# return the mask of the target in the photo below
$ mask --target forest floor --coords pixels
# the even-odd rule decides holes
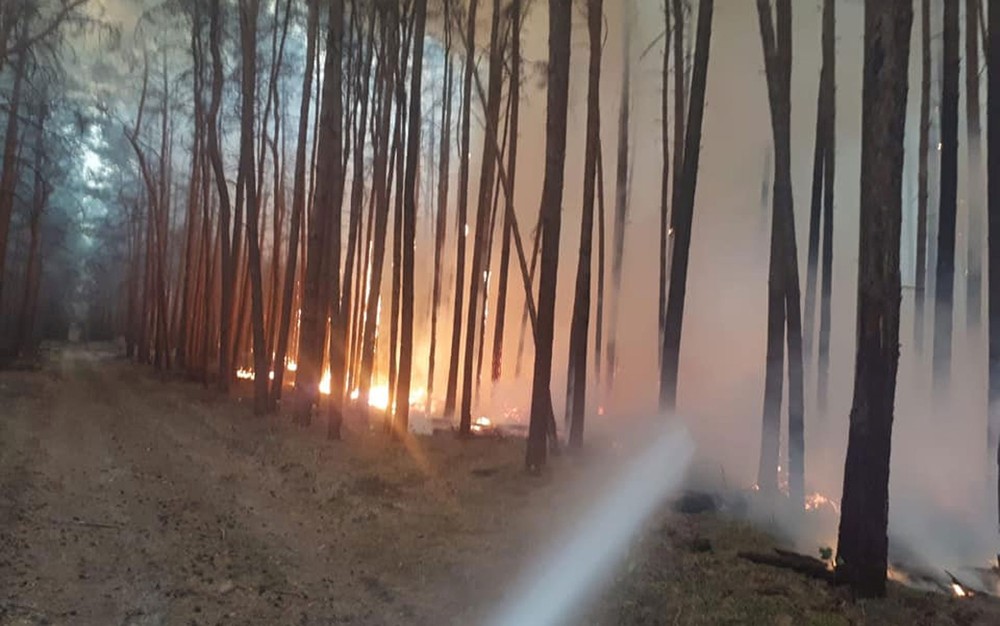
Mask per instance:
[[[522,470],[523,443],[513,438],[458,441],[449,434],[416,438],[407,446],[349,428],[344,442],[326,442],[321,424],[305,430],[275,418],[253,418],[246,402],[230,401],[193,383],[167,379],[116,357],[109,347],[58,346],[48,350],[39,370],[0,372],[0,624],[477,624],[508,597],[510,586],[580,506],[581,478],[600,463],[598,456],[560,457],[544,476],[528,478]],[[893,586],[886,601],[852,602],[845,591],[788,571],[753,564],[736,557],[738,550],[769,550],[773,542],[747,524],[710,513],[687,515],[664,509],[647,527],[606,589],[569,622],[595,624],[1000,624],[1000,602],[988,597],[957,598]]]

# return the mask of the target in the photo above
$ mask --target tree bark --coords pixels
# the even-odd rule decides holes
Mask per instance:
[[[918,172],[918,202],[915,283],[915,295],[914,342],[917,354],[922,354],[925,336],[925,290],[927,271],[927,238],[928,188],[928,170],[929,152],[931,68],[930,0],[921,0],[921,85]]]
[[[988,260],[988,329],[989,337],[988,360],[988,429],[987,444],[998,465],[996,474],[998,503],[1000,503],[1000,406],[1000,177],[988,175],[988,244],[987,248]],[[1000,0],[988,0],[988,29],[986,61],[988,77],[987,108],[987,167],[990,172],[1000,171]]]
[[[478,0],[469,0],[465,58],[462,101],[458,200],[457,215],[457,243],[455,301],[451,347],[444,411],[444,417],[453,417],[456,402],[460,353],[466,253],[469,164],[470,126],[471,118],[471,93],[475,59],[476,12]]]
[[[442,259],[446,240],[450,171],[451,137],[454,65],[451,55],[451,0],[443,0],[444,42],[444,77],[442,91],[441,135],[440,135],[437,209],[435,225],[435,238],[431,311],[431,323],[428,363],[427,396],[433,398],[437,341],[438,311],[440,307],[442,285],[441,280]]]
[[[306,32],[307,42],[299,120],[295,167],[293,175],[293,186],[288,251],[283,289],[278,341],[274,367],[275,372],[271,395],[272,405],[276,405],[281,396],[287,363],[290,330],[292,326],[292,307],[297,276],[300,232],[306,197],[306,182],[305,178],[309,129],[309,115],[312,97],[312,85],[318,24],[318,0],[308,0],[308,12]]]
[[[484,145],[479,186],[479,192],[469,289],[462,383],[462,398],[460,414],[459,436],[471,435],[471,417],[473,374],[479,293],[480,284],[482,280],[486,244],[490,226],[490,202],[494,184],[497,162],[500,157],[496,141],[488,140]],[[494,0],[490,47],[490,63],[486,109],[486,137],[496,139],[501,104],[502,74],[500,19],[500,0]]]
[[[526,453],[526,468],[533,473],[539,471],[546,464],[546,445],[552,408],[550,390],[556,290],[566,145],[571,29],[571,0],[549,0],[549,53],[546,131],[546,156],[541,208],[542,251],[538,306],[538,322],[535,332],[535,359],[532,386],[529,432]]]
[[[660,409],[667,411],[675,411],[679,365],[680,343],[684,308],[695,195],[697,182],[710,46],[712,19],[714,0],[701,0],[699,4],[695,54],[691,87],[691,101],[686,128],[685,146],[681,163],[681,182],[674,200],[673,226],[675,231],[675,244],[672,251],[671,274],[662,348],[663,362],[660,385]]]
[[[409,401],[412,374],[414,309],[414,250],[416,235],[416,190],[420,149],[420,141],[423,56],[427,0],[415,0],[414,12],[415,30],[413,36],[413,60],[408,121],[406,164],[404,188],[403,244],[402,309],[399,377],[397,383],[397,405],[394,422],[394,430],[399,436],[408,433]]]
[[[867,0],[865,8],[865,56],[863,76],[860,231],[855,382],[845,469],[836,574],[838,580],[848,583],[858,597],[885,596],[887,564],[888,486],[892,423],[899,350],[899,318],[901,291],[899,252],[902,207],[901,196],[910,39],[913,9],[911,0]]]
[[[965,17],[966,114],[968,138],[968,205],[967,288],[967,326],[976,331],[980,326],[982,306],[982,251],[981,247],[983,190],[981,145],[979,53],[979,33],[978,12],[981,0],[966,0]]]
[[[580,245],[570,335],[568,389],[569,444],[570,448],[581,448],[583,442],[587,373],[587,343],[589,332],[591,273],[591,256],[593,232],[597,153],[600,142],[600,93],[602,41],[603,0],[589,0],[587,6],[587,18],[590,47],[587,102],[586,140],[584,160],[584,181]],[[666,47],[669,51],[669,34]]]
[[[620,303],[624,253],[625,232],[628,208],[629,151],[629,138],[631,63],[630,59],[632,18],[630,0],[626,0],[622,4],[624,26],[622,83],[619,107],[614,229],[613,233],[611,306],[607,352],[607,381],[609,389],[613,386],[617,363],[617,355],[616,351],[618,316]]]
[[[936,394],[945,392],[949,386],[951,364],[957,205],[959,77],[960,71],[959,44],[959,0],[943,0],[944,10],[943,49],[944,59],[943,64],[941,102],[941,167],[939,217],[935,287],[934,349],[933,356],[934,386]]]

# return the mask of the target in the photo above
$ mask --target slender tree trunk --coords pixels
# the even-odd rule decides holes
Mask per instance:
[[[394,423],[394,431],[400,435],[408,433],[409,401],[412,374],[414,307],[414,251],[416,235],[416,191],[420,143],[423,56],[427,0],[415,0],[414,13],[415,24],[413,38],[413,62],[408,121],[406,166],[404,187],[403,246],[402,307],[400,361],[397,394],[398,399]]]
[[[609,389],[613,386],[617,364],[616,344],[617,340],[618,313],[620,305],[624,251],[625,231],[628,210],[629,138],[631,60],[630,56],[631,44],[632,13],[630,0],[624,0],[622,7],[624,13],[623,58],[622,83],[618,122],[618,140],[614,229],[613,234],[611,311],[610,326],[607,350],[607,381]]]
[[[672,233],[670,225],[670,177],[669,104],[669,65],[672,35],[670,1],[664,0],[664,18],[665,22],[663,59],[661,81],[661,152],[662,156],[661,175],[659,256],[658,262],[659,278],[658,320],[659,358],[658,363],[661,375],[663,371],[663,357],[662,348],[664,339],[668,281],[668,264],[669,244]]]
[[[479,302],[479,289],[484,270],[486,240],[488,236],[490,221],[490,202],[493,189],[497,162],[500,157],[496,141],[502,93],[502,71],[500,20],[500,0],[494,0],[490,44],[490,64],[486,105],[486,136],[493,139],[485,142],[482,159],[470,280],[465,341],[459,435],[468,436],[471,432],[471,419],[473,371],[477,322],[477,306]]]
[[[508,216],[513,214],[516,173],[520,107],[521,51],[521,22],[522,0],[512,0],[509,16],[512,36],[510,88],[511,107],[509,113],[509,142],[507,148],[507,170],[510,188],[509,193],[505,193],[506,208],[504,218],[498,285],[497,305],[495,320],[491,375],[491,380],[495,382],[500,378],[502,371],[504,333],[506,321],[507,291],[509,277],[510,249],[512,234],[512,221]]]
[[[43,169],[46,165],[45,127],[48,115],[48,104],[44,100],[39,106],[37,118],[32,200],[29,221],[29,231],[30,239],[27,257],[23,294],[18,317],[17,332],[14,354],[21,357],[34,348],[34,321],[37,311],[37,297],[39,288],[41,264],[41,234],[40,229],[42,216],[48,201],[50,190],[43,174]]]
[[[580,245],[570,334],[568,412],[570,425],[569,444],[571,448],[582,448],[586,397],[587,369],[587,344],[589,329],[592,250],[597,153],[600,142],[600,93],[602,42],[603,0],[588,0],[587,15],[590,49],[588,80],[586,141],[584,160],[584,182]],[[669,32],[668,28],[667,47],[669,51]]]
[[[935,289],[934,349],[933,358],[935,391],[942,394],[949,388],[951,364],[957,203],[959,78],[960,70],[959,45],[959,0],[943,0],[944,7],[942,95],[941,106],[941,169],[938,240]]]
[[[540,471],[546,462],[546,443],[552,418],[551,395],[550,391],[556,290],[565,162],[571,43],[572,0],[549,0],[549,55],[547,101],[545,172],[540,213],[542,237],[541,269],[538,304],[538,321],[535,330],[535,360],[533,376],[529,431],[526,454],[526,468],[532,472]]]
[[[341,325],[340,294],[340,269],[343,191],[345,178],[343,117],[343,74],[344,0],[332,0],[330,7],[322,111],[318,166],[325,176],[317,184],[316,199],[317,205],[328,214],[329,236],[324,282],[328,284],[321,310],[328,313],[331,321],[329,334],[330,396],[327,406],[328,438],[336,440],[341,438],[346,369],[345,348],[342,336],[338,331]],[[318,382],[314,389],[318,392]]]
[[[230,231],[231,209],[229,190],[222,159],[221,145],[218,128],[224,78],[221,48],[222,27],[221,0],[210,0],[210,48],[212,59],[212,77],[211,100],[207,122],[209,154],[218,191],[219,201],[219,228],[221,232],[221,294],[219,357],[219,385],[222,390],[228,391],[232,375],[229,348],[231,340],[231,313],[233,304],[235,268]]]
[[[269,366],[270,360],[267,350],[264,328],[264,303],[259,232],[260,209],[255,168],[254,135],[257,73],[256,65],[257,21],[259,14],[259,0],[240,0],[240,30],[242,47],[241,162],[247,209],[247,236],[249,275],[251,296],[251,319],[254,359],[254,412],[259,415],[266,413],[268,406]]]
[[[792,33],[791,0],[778,0],[776,4],[776,20],[772,19],[770,0],[758,0],[757,4],[764,55],[774,138],[775,156],[774,211],[772,225],[771,263],[768,296],[768,329],[764,413],[759,481],[760,488],[766,492],[773,492],[777,484],[778,433],[780,426],[781,381],[784,360],[781,347],[782,335],[787,331],[789,387],[789,483],[791,500],[797,504],[803,502],[804,472],[804,411],[800,298],[791,177],[791,150],[790,139]]]
[[[477,0],[469,0],[466,39],[461,119],[461,127],[457,224],[457,243],[455,301],[451,347],[444,413],[445,417],[453,417],[456,403],[458,380],[458,368],[460,359],[463,300],[465,276],[466,245],[468,222],[469,147],[470,143],[471,99],[472,80],[475,67],[475,45]],[[470,282],[475,283],[474,274]]]
[[[988,428],[987,443],[989,447],[988,456],[994,456],[997,463],[997,501],[1000,506],[1000,403],[1000,176],[987,176],[988,192],[988,244],[987,248],[988,260],[987,274],[988,278],[988,328],[989,338],[988,361]],[[988,28],[986,62],[988,77],[987,106],[987,165],[989,173],[1000,171],[1000,0],[988,0]]]
[[[925,336],[925,290],[927,271],[927,247],[928,175],[930,116],[931,65],[930,0],[921,0],[921,85],[918,172],[918,203],[915,282],[915,297],[914,342],[917,354],[922,354]]]
[[[451,55],[451,0],[443,0],[444,40],[444,75],[442,97],[441,129],[439,153],[439,165],[437,207],[435,226],[435,241],[433,267],[433,280],[431,302],[431,324],[429,345],[427,395],[429,399],[433,398],[437,336],[438,314],[441,298],[441,275],[442,259],[446,239],[450,172],[451,136],[454,65]]]
[[[828,84],[825,94],[827,101],[825,108],[826,118],[826,132],[823,183],[823,241],[820,310],[818,381],[818,403],[820,415],[825,415],[827,410],[829,370],[829,354],[831,319],[833,257],[833,219],[836,152],[836,99],[835,0],[825,0],[823,22],[823,49],[824,59],[829,61],[829,70],[825,77]]]
[[[981,144],[979,66],[979,34],[978,11],[981,0],[965,0],[965,32],[966,112],[968,139],[968,201],[967,294],[967,326],[973,330],[978,330],[981,321],[982,301],[982,251],[981,247],[983,192]]]
[[[861,209],[858,281],[857,338],[854,393],[845,468],[841,518],[838,539],[837,578],[849,584],[858,597],[885,596],[887,564],[888,489],[891,437],[899,347],[899,325],[901,290],[899,255],[902,205],[901,196],[912,6],[912,0],[867,0],[865,10],[865,59],[862,106]]]
[[[295,167],[293,175],[293,190],[290,223],[289,244],[282,298],[281,318],[277,350],[275,357],[275,373],[271,396],[272,405],[276,404],[281,396],[287,363],[290,330],[292,326],[292,307],[297,276],[298,246],[306,196],[306,180],[307,144],[309,132],[309,115],[312,96],[312,85],[318,24],[318,0],[308,0],[307,37],[307,44],[299,120]]]
[[[20,105],[28,55],[24,53],[18,55],[14,71],[13,83],[7,105],[7,119],[2,160],[2,170],[0,170],[0,299],[2,299],[5,270],[6,253],[9,236],[9,227],[14,205],[18,166],[16,159],[18,149]]]
[[[375,157],[373,169],[374,193],[376,204],[375,208],[370,275],[369,279],[370,291],[364,323],[360,381],[360,398],[363,406],[367,406],[375,355],[375,344],[385,251],[386,232],[388,223],[389,203],[388,177],[389,139],[395,82],[394,71],[399,62],[400,28],[398,17],[394,12],[383,13],[383,40],[388,42],[381,62],[383,87],[375,145]]]
[[[660,409],[668,411],[675,411],[679,365],[680,343],[681,338],[695,195],[697,182],[711,34],[714,0],[700,0],[698,12],[697,35],[691,89],[691,102],[686,127],[686,135],[682,161],[677,165],[682,169],[678,194],[673,199],[674,208],[672,221],[675,234],[675,243],[672,250],[671,272],[662,348],[663,362],[660,390]]]

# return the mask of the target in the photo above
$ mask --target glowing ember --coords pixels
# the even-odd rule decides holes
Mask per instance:
[[[492,422],[487,416],[481,416],[476,418],[471,426],[471,431],[478,433],[488,430],[492,427]]]
[[[955,597],[963,598],[966,597],[970,597],[972,594],[964,588],[958,583],[953,582],[951,585],[952,591]]]
[[[831,510],[839,515],[840,511],[840,506],[836,501],[832,500],[817,492],[805,496],[805,510],[810,511],[816,511],[825,508],[831,509]]]
[[[599,405],[597,411],[597,412],[599,416],[603,416],[605,414],[605,410],[603,406],[604,405]]]

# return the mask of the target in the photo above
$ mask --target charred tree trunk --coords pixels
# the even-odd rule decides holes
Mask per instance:
[[[588,82],[586,142],[584,160],[584,182],[580,245],[570,335],[569,372],[568,380],[569,394],[568,416],[570,424],[569,443],[570,448],[581,448],[583,440],[587,374],[587,346],[590,310],[591,266],[597,153],[600,142],[600,92],[602,41],[603,0],[589,0],[587,6],[587,18],[590,47]],[[666,47],[669,51],[669,34]]]
[[[952,339],[957,202],[959,78],[960,69],[959,48],[959,0],[944,0],[943,55],[941,118],[941,170],[937,259],[935,285],[934,349],[933,356],[934,383],[935,393],[943,393],[947,390],[950,378]]]
[[[549,0],[549,52],[546,131],[546,158],[541,207],[542,246],[537,325],[535,329],[535,359],[533,376],[529,431],[526,454],[526,467],[531,472],[539,472],[546,462],[546,443],[549,435],[552,409],[550,391],[556,290],[566,145],[570,58],[571,24],[571,0]]]
[[[478,0],[469,0],[466,38],[466,48],[462,98],[459,179],[457,217],[457,245],[455,295],[455,301],[451,347],[444,413],[445,417],[453,417],[456,403],[461,342],[461,335],[466,253],[469,168],[469,154],[471,111],[471,93],[475,59],[476,12]],[[474,275],[470,281],[475,282]]]
[[[862,146],[860,232],[855,383],[845,470],[841,518],[838,539],[837,578],[849,584],[859,598],[886,595],[889,460],[899,348],[899,325],[901,290],[899,255],[902,204],[901,196],[912,6],[911,0],[867,0],[865,10],[865,56],[862,104]]]
[[[408,121],[406,164],[404,188],[403,243],[402,309],[399,377],[397,383],[397,405],[394,422],[394,430],[399,436],[408,433],[409,401],[412,373],[414,308],[414,250],[416,235],[416,190],[420,149],[420,140],[423,56],[427,0],[415,0],[414,10],[415,30],[413,36],[413,60]]]
[[[674,207],[673,226],[675,233],[675,243],[673,247],[669,293],[665,317],[665,329],[662,346],[663,364],[660,389],[660,410],[673,411],[676,407],[676,395],[679,367],[680,344],[686,291],[686,284],[700,152],[701,135],[704,110],[714,0],[700,0],[698,12],[697,35],[691,87],[691,101],[686,127],[686,134],[683,158],[679,165],[681,169],[681,183],[673,200]]]

